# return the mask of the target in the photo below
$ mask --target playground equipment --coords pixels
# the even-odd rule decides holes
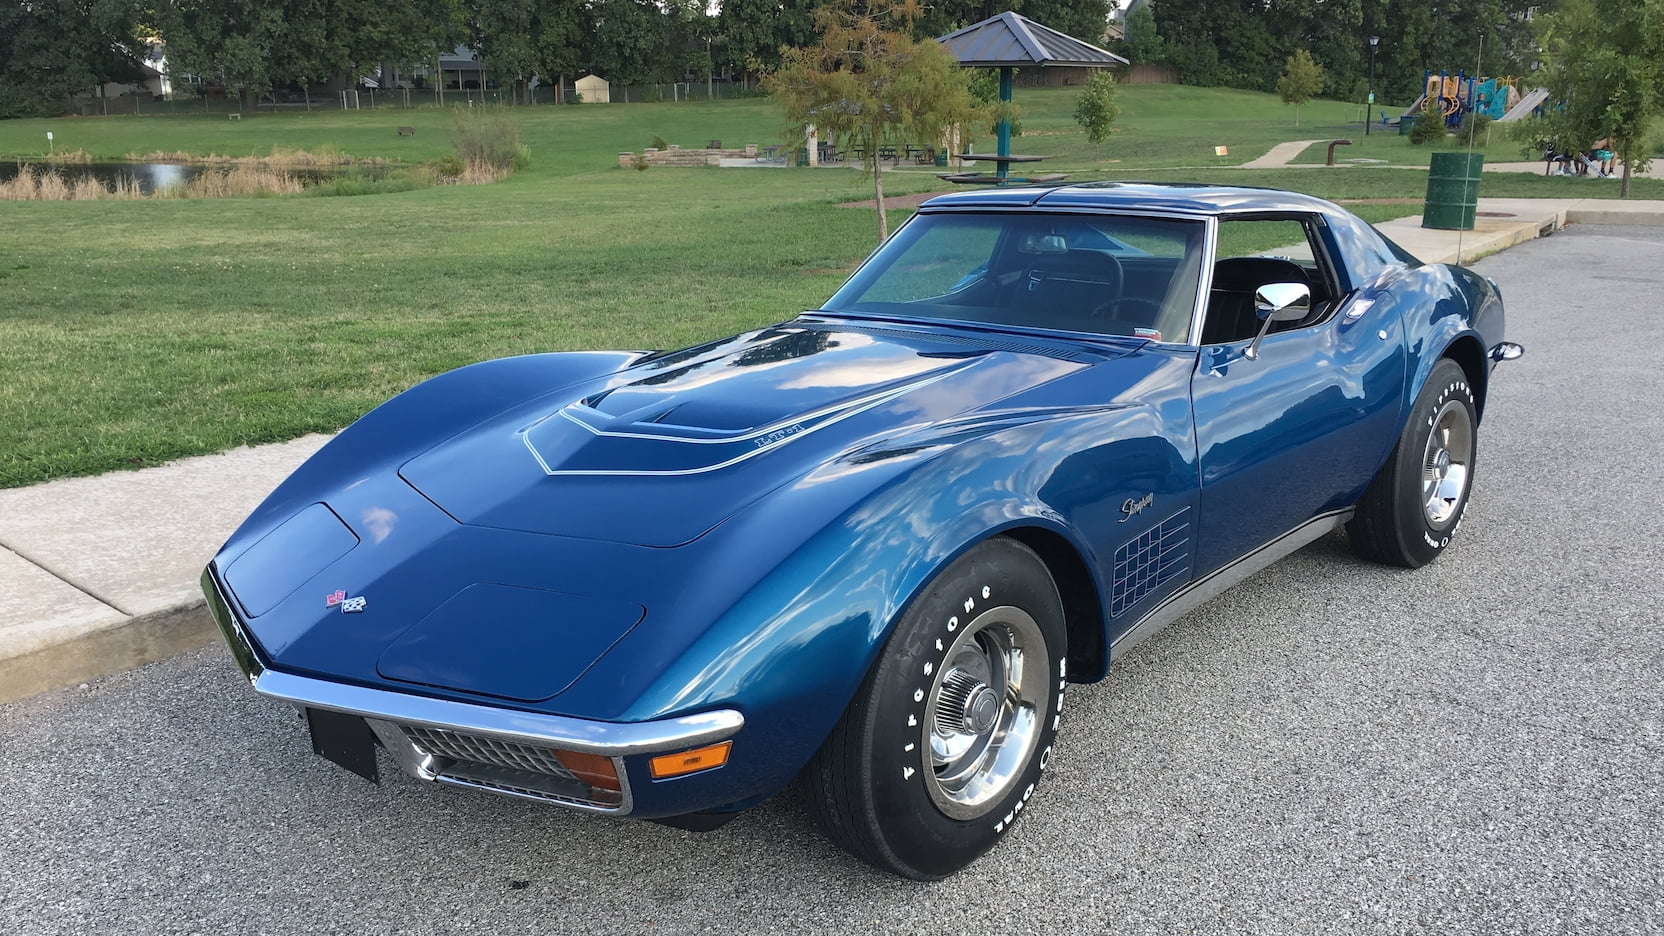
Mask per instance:
[[[1460,71],[1454,75],[1444,72],[1434,73],[1429,70],[1425,74],[1424,93],[1402,116],[1438,113],[1450,129],[1459,128],[1467,114],[1482,113],[1497,121],[1506,122],[1522,119],[1539,109],[1547,98],[1546,90],[1539,88],[1522,90],[1519,79],[1503,77],[1470,77]]]

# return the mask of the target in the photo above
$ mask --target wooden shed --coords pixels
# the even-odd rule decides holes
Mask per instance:
[[[574,86],[583,103],[610,103],[610,84],[604,79],[596,75],[587,75],[577,80]]]

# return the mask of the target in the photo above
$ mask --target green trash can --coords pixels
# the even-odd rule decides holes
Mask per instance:
[[[1406,136],[1411,132],[1414,127],[1416,119],[1416,115],[1408,115],[1401,118],[1398,125],[1398,135],[1402,136]]]
[[[1475,223],[1478,187],[1483,163],[1483,153],[1434,153],[1431,158],[1422,227],[1449,230],[1472,230]]]

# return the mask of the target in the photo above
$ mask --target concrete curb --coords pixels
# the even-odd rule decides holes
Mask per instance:
[[[1664,211],[1654,211],[1622,208],[1623,202],[1614,207],[1588,208],[1569,208],[1564,215],[1564,223],[1602,225],[1664,226]]]
[[[104,627],[75,634],[68,639],[46,645],[20,655],[0,659],[0,704],[130,669],[210,645],[218,638],[218,629],[201,600],[158,611],[125,618]]]

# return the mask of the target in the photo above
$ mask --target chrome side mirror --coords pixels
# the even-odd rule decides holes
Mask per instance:
[[[1310,313],[1311,291],[1309,285],[1297,283],[1271,283],[1259,287],[1255,296],[1255,311],[1263,320],[1256,337],[1243,356],[1251,360],[1257,358],[1259,346],[1274,322],[1300,321]]]

